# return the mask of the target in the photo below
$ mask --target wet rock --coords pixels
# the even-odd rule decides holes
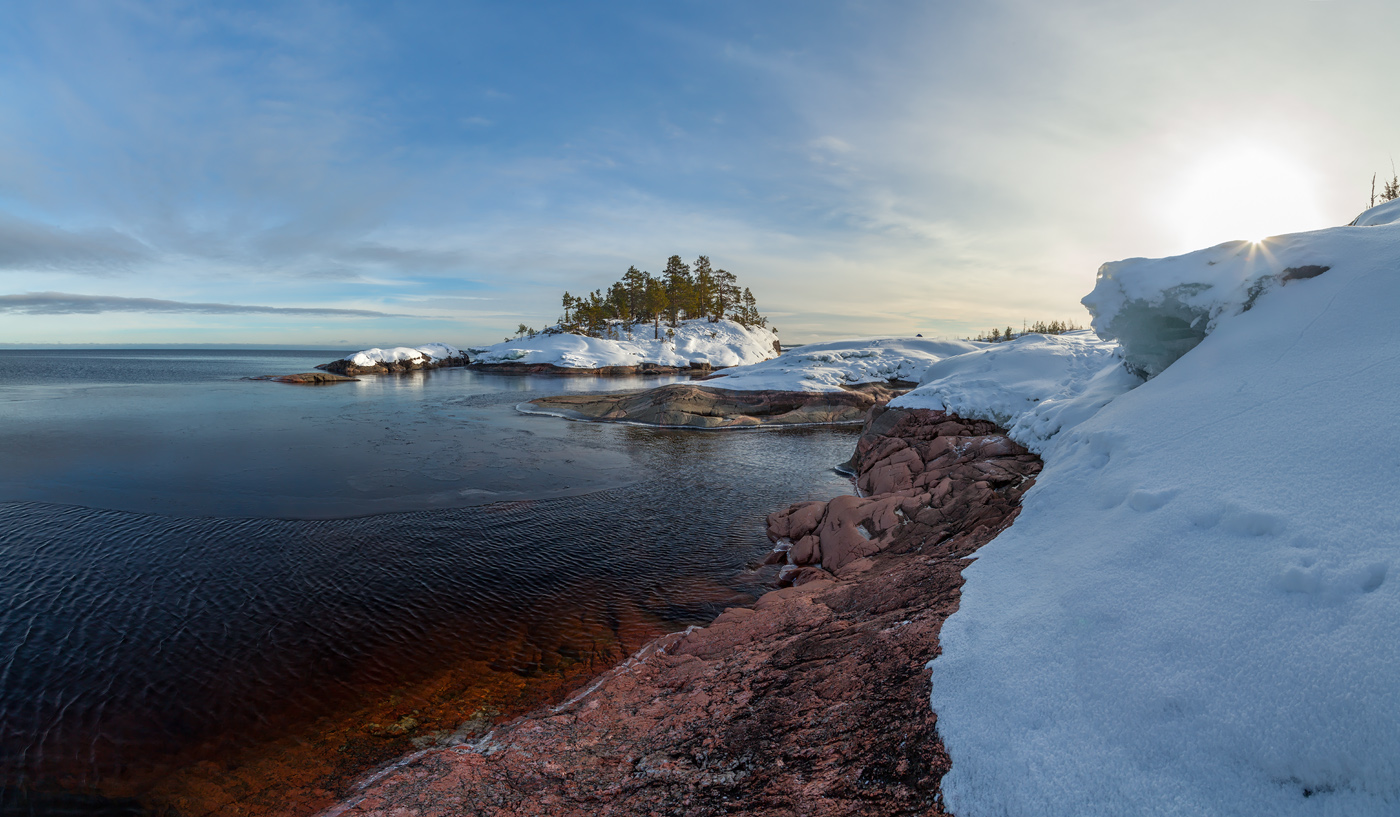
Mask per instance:
[[[529,402],[538,408],[580,419],[713,429],[777,425],[851,423],[861,422],[871,407],[883,403],[904,392],[905,388],[888,384],[865,384],[837,392],[734,391],[690,383],[676,383],[639,393],[606,395],[588,394],[540,398]]]
[[[256,380],[269,380],[275,382],[309,385],[320,385],[345,382],[358,382],[358,378],[324,372],[309,372],[297,374],[278,376],[268,376],[249,378]]]

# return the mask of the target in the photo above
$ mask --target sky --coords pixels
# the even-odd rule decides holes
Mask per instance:
[[[1372,173],[1389,174],[1400,145],[1400,106],[1393,104],[1400,3],[1301,0],[1138,3],[1037,0],[545,2],[167,2],[10,0],[0,32],[0,344],[273,344],[353,348],[434,342],[477,346],[559,318],[561,292],[605,288],[632,264],[657,274],[671,255],[706,256],[739,276],[787,343],[870,335],[962,336],[1034,320],[1089,321],[1079,302],[1103,261],[1171,255],[1226,241],[1345,224],[1368,205]]]

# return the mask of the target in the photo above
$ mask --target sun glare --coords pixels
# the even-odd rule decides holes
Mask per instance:
[[[1310,172],[1286,153],[1266,146],[1245,143],[1204,155],[1198,164],[1183,175],[1175,195],[1166,200],[1165,220],[1184,243],[1183,251],[1241,239],[1259,243],[1269,236],[1327,227],[1317,205]]]

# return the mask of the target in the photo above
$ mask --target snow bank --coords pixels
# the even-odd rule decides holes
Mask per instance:
[[[841,391],[843,386],[894,380],[920,382],[930,366],[945,358],[978,349],[986,344],[965,341],[912,338],[868,338],[810,344],[789,350],[778,358],[729,370],[720,378],[706,381],[705,386],[734,391],[780,390],[785,391],[824,392]]]
[[[461,357],[463,353],[454,347],[444,343],[430,343],[417,347],[394,347],[386,349],[374,348],[360,351],[342,358],[359,367],[369,367],[382,363],[386,364],[407,361],[427,360],[432,361]]]
[[[548,364],[568,368],[597,368],[609,366],[633,366],[645,363],[667,366],[685,367],[694,362],[702,362],[718,368],[759,362],[776,356],[777,335],[768,329],[759,327],[747,328],[728,320],[711,323],[705,320],[683,321],[674,331],[674,339],[667,339],[665,325],[660,328],[661,340],[654,339],[655,329],[652,323],[638,324],[629,332],[619,330],[619,339],[595,338],[571,334],[544,334],[470,350],[476,363],[493,364],[505,363]]]
[[[1091,297],[1100,334],[1121,338],[1129,361],[1158,375],[1057,436],[1016,524],[982,549],[966,574],[960,609],[942,628],[942,656],[932,662],[932,699],[953,765],[942,785],[948,808],[957,815],[1376,815],[1400,813],[1400,502],[1400,321],[1400,225],[1345,227],[1271,239],[1262,245],[1227,244],[1176,258],[1107,264]],[[1147,326],[1157,306],[1158,330],[1204,329],[1199,345],[1176,361]],[[987,389],[987,412],[1031,392]],[[1325,274],[1288,280],[1286,269],[1327,266]]]
[[[891,402],[890,406],[945,410],[969,419],[988,419],[1008,429],[1010,437],[1042,456],[1053,435],[1088,418],[1108,402],[1143,381],[1123,368],[1116,343],[1103,341],[1087,330],[1057,336],[1032,334],[945,359],[926,369],[922,386]]]

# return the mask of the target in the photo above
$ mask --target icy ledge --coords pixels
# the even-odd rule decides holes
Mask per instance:
[[[1260,298],[1281,286],[1320,275],[1357,255],[1385,250],[1395,242],[1395,231],[1352,226],[1268,238],[1260,242],[1235,241],[1179,256],[1160,259],[1135,258],[1102,265],[1094,290],[1081,301],[1093,315],[1092,327],[1101,338],[1120,342],[1126,368],[1143,377],[1154,377],[1202,341],[1223,318],[1249,311]],[[1389,224],[1387,213],[1376,213],[1388,204],[1362,214],[1356,222]]]

